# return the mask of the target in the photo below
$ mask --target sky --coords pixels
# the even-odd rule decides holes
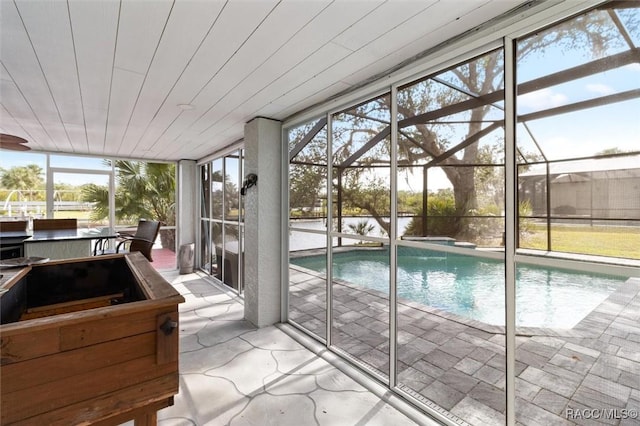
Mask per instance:
[[[46,169],[46,155],[38,153],[18,152],[1,150],[0,153],[0,167],[4,169],[19,166],[25,166],[31,164],[35,164],[41,167],[44,173]],[[71,169],[90,169],[107,171],[111,168],[102,164],[102,159],[56,155],[51,155],[51,168],[55,167]],[[93,183],[103,185],[108,184],[108,178],[103,175],[83,173],[55,173],[54,178],[56,182],[65,183],[73,185],[80,185],[86,183]]]

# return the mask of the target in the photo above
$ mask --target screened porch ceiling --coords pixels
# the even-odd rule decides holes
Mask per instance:
[[[442,85],[462,95],[462,100],[434,109],[398,119],[397,126],[399,136],[423,153],[421,166],[426,168],[441,165],[465,165],[455,155],[496,131],[504,128],[504,119],[484,120],[478,131],[438,152],[433,152],[418,138],[406,130],[417,125],[454,124],[459,116],[468,116],[473,109],[489,107],[504,111],[503,103],[505,95],[503,87],[487,93],[472,93],[468,88],[452,83],[443,77],[449,70],[425,79]],[[596,160],[590,155],[576,153],[569,158],[553,158],[546,153],[544,147],[538,142],[535,134],[527,124],[533,121],[623,102],[640,98],[640,89],[637,84],[633,88],[522,114],[518,114],[516,119],[527,139],[530,151],[524,151],[520,142],[516,147],[516,162],[533,168],[521,176],[545,174],[545,164],[557,161],[572,160],[584,170],[596,171],[606,166],[608,170],[623,169],[633,170],[636,175],[640,167],[637,156],[627,158],[630,152],[619,152],[597,155],[603,159]],[[570,83],[596,75],[618,70],[631,65],[640,66],[640,36],[631,33],[619,15],[620,10],[638,7],[629,2],[611,2],[599,7],[601,11],[609,16],[621,45],[626,46],[618,53],[587,61],[581,64],[517,84],[517,95],[521,96]],[[366,154],[384,142],[389,143],[391,127],[389,120],[382,119],[375,112],[368,116],[355,106],[341,112],[358,119],[367,119],[385,124],[381,130],[354,148],[346,158],[333,158],[333,167],[343,170],[354,167],[389,167],[389,161],[382,158],[367,158]],[[327,117],[321,117],[302,135],[293,140],[289,150],[289,159],[292,164],[321,165],[302,152],[318,137],[323,138],[326,131]],[[409,158],[398,158],[398,167],[416,165]],[[572,166],[563,165],[554,167],[559,170]],[[632,151],[640,152],[637,148]],[[373,102],[384,103],[379,100]]]
[[[507,12],[525,2],[497,0],[481,1],[281,0],[210,1],[132,0],[60,1],[20,0],[0,2],[0,132],[25,138],[32,150],[39,151],[160,160],[199,159],[242,138],[244,123],[257,115],[283,120],[290,115],[387,73],[400,63]]]

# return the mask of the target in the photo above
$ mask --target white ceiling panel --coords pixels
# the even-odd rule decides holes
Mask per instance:
[[[258,92],[259,98],[265,102],[279,102],[278,99],[315,78],[327,68],[341,61],[353,52],[334,43],[329,42],[299,63],[293,68],[284,73],[277,79],[267,86],[260,92]],[[285,116],[280,115],[276,118],[284,118]]]
[[[225,110],[234,103],[234,99],[228,95],[238,88],[244,92],[243,101],[269,82],[270,77],[262,73],[253,75],[253,71],[272,56],[294,33],[317,13],[325,5],[321,2],[312,2],[308,4],[301,2],[288,2],[272,8],[262,21],[258,23],[256,28],[249,33],[240,50],[231,55],[228,61],[212,77],[207,83],[205,88],[191,101],[196,105],[213,105],[208,109],[201,113],[197,120],[189,125],[188,130],[199,132],[202,125],[206,129],[219,115],[216,110],[221,107]],[[142,149],[151,149],[157,141],[150,138],[141,144]],[[252,76],[251,83],[257,83],[257,87],[253,84],[242,84]],[[265,48],[263,39],[270,39],[269,45]],[[170,140],[171,134],[164,140]],[[254,87],[246,90],[245,86]],[[177,125],[173,130],[177,130]]]
[[[277,9],[274,1],[268,10],[263,8],[264,15],[249,15],[259,19],[254,19],[250,26],[246,27],[245,37],[238,49],[231,54],[222,66],[213,73],[206,85],[193,99],[193,103],[198,106],[200,114],[197,121],[189,125],[189,129],[197,132],[201,131],[203,126],[206,127],[206,116],[210,108],[218,102],[232,88],[242,79],[245,74],[261,62],[260,58],[263,53],[259,50],[271,50],[277,43],[277,33],[273,35],[274,39],[265,45],[259,42],[259,29],[268,22],[271,15]],[[235,11],[239,16],[246,15],[251,4],[240,2],[241,9]],[[223,20],[229,19],[229,15],[224,15]],[[204,109],[200,106],[209,106]],[[215,49],[211,53],[216,54]]]
[[[10,133],[32,142],[34,146],[42,147],[47,146],[52,146],[53,142],[16,86],[13,81],[4,78],[0,80],[0,92],[3,109],[3,113],[0,117],[1,126],[5,127],[5,120],[10,123],[16,122],[22,130],[14,133]],[[5,67],[0,67],[0,75],[6,75]]]
[[[207,83],[242,46],[248,36],[265,16],[271,11],[275,2],[271,1],[257,2],[254,13],[249,13],[249,4],[245,2],[226,3],[222,9],[216,2],[183,2],[179,10],[174,10],[169,21],[170,32],[165,31],[168,46],[161,45],[162,58],[153,65],[148,75],[165,76],[164,84],[161,89],[158,82],[148,86],[150,92],[156,91],[162,94],[162,98],[150,100],[148,104],[140,106],[140,111],[149,111],[144,118],[144,123],[149,126],[152,120],[162,112],[162,116],[153,125],[149,139],[154,140],[156,135],[165,132],[169,124],[173,123],[181,114],[177,104],[197,104],[195,99]],[[127,141],[130,148],[145,152],[149,149],[149,144],[141,144],[141,140],[149,129],[145,126],[145,132],[128,136]],[[198,33],[197,39],[183,41],[183,46],[176,44],[172,32],[183,33],[186,26],[190,28],[189,33]],[[193,15],[210,18],[199,20],[195,28],[192,19]],[[178,47],[181,51],[176,54],[182,61],[177,60],[173,53]],[[171,63],[169,73],[164,64],[167,60]],[[166,79],[166,75],[172,75],[172,82]],[[229,24],[236,22],[238,30]],[[173,62],[180,65],[179,69],[173,66]],[[207,109],[197,109],[200,114]],[[207,44],[208,39],[214,42]],[[189,58],[184,57],[187,51]],[[221,29],[216,28],[221,24]],[[193,62],[195,67],[190,67]]]
[[[424,26],[425,30],[422,34],[416,33],[418,37],[411,40],[407,38],[406,32],[401,31],[392,31],[382,40],[377,40],[371,43],[366,49],[370,51],[374,61],[370,63],[370,67],[376,69],[388,69],[409,57],[413,57],[423,51],[424,44],[430,43],[437,45],[485,22],[492,18],[487,12],[497,7],[501,14],[510,10],[513,5],[506,0],[490,2],[471,2],[458,9],[452,9],[442,2],[437,3],[412,19],[407,24],[412,26],[417,25]],[[370,77],[366,67],[344,79],[345,82],[354,84]],[[439,27],[435,26],[433,22],[441,23]],[[380,46],[386,43],[390,46]]]
[[[103,154],[117,155],[122,143],[126,131],[129,125],[133,125],[130,120],[144,81],[171,10],[173,2],[166,0],[155,2],[155,8],[146,7],[144,2],[130,0],[122,3],[116,43],[116,50],[113,73],[104,149]]]
[[[5,71],[15,86],[16,91],[9,91],[1,96],[3,104],[11,113],[11,115],[27,129],[45,126],[49,139],[48,144],[52,149],[72,151],[72,146],[62,122],[47,81],[34,50],[31,40],[15,3],[2,2],[0,21],[3,35],[0,41],[0,60],[5,69]],[[22,121],[31,119],[28,115],[23,117],[11,110],[9,105],[13,102],[20,104],[20,100],[5,99],[5,96],[21,97],[27,105],[33,116],[31,124]]]
[[[26,133],[25,129],[16,121],[8,110],[4,106],[0,104],[0,117],[2,117],[2,124],[0,127],[0,132],[7,134],[16,135],[25,138],[26,140],[30,140],[30,137]]]
[[[64,123],[83,125],[83,117],[80,99],[80,94],[75,63],[73,44],[71,35],[67,5],[63,2],[37,1],[23,1],[18,4],[20,14],[27,29],[36,54]],[[86,142],[83,131],[79,139],[71,139],[75,149],[82,149]]]
[[[174,4],[165,28],[160,36],[158,45],[147,73],[133,112],[131,120],[133,125],[128,127],[118,153],[124,156],[132,155],[138,144],[166,97],[179,80],[185,68],[199,48],[219,14],[220,8],[217,2],[191,1],[178,1]]]
[[[291,88],[297,86],[296,79],[302,84],[317,72],[318,68],[328,61],[338,61],[350,53],[349,49],[331,43],[334,34],[340,35],[361,19],[363,9],[357,9],[355,2],[347,3],[337,20],[331,7],[338,7],[336,3],[318,2],[289,2],[274,11],[272,24],[286,29],[288,33],[281,32],[283,44],[229,91],[224,96],[200,121],[207,122],[207,128],[197,124],[191,127],[205,137],[211,137],[219,122],[240,112],[245,118]],[[265,25],[257,32],[259,42],[262,32],[269,34],[274,32],[271,27]],[[367,1],[366,5],[373,10],[382,3]],[[293,21],[298,24],[286,26],[287,21]],[[319,59],[314,63],[313,58]]]
[[[287,105],[285,100],[280,100],[287,94],[307,85],[327,63],[332,64],[340,61],[352,53],[350,50],[332,43],[328,43],[318,50],[317,53],[307,58],[293,69],[282,75],[276,80],[250,97],[246,101],[234,108],[230,106],[225,111],[224,107],[227,103],[218,105],[217,109],[225,113],[223,118],[231,117],[238,114],[251,117],[256,116],[258,111],[263,110],[265,106],[275,102],[278,105]],[[203,130],[200,135],[205,138],[213,138],[221,127],[226,130],[230,124],[218,119],[211,123],[210,127]],[[278,119],[284,119],[287,115],[276,114],[268,116]],[[304,100],[311,101],[309,98]]]
[[[120,145],[128,125],[136,100],[144,79],[144,75],[116,67],[113,71],[113,77],[107,124],[104,149],[102,154],[109,155],[117,155]]]
[[[333,39],[333,42],[348,48],[353,51],[357,51],[368,44],[372,41],[382,37],[391,30],[400,26],[412,17],[420,13],[432,5],[436,1],[392,1],[382,4],[370,13],[366,15],[366,19],[362,19],[338,36]],[[412,32],[408,32],[405,27],[404,32],[411,34]]]
[[[144,139],[145,147],[154,142],[161,137],[164,144],[173,144],[176,139],[185,132],[194,132],[189,128],[200,119],[208,110],[211,106],[218,102],[226,87],[225,82],[219,87],[209,84],[241,50],[258,26],[273,9],[275,3],[269,2],[260,2],[259,7],[251,13],[247,13],[251,4],[244,2],[235,2],[226,4],[197,54],[189,64],[181,78],[173,89],[156,117],[158,122],[165,124],[161,132],[152,133]],[[192,110],[179,110],[177,104],[187,104],[192,105],[196,108]],[[181,139],[181,143],[186,143],[186,139]]]
[[[124,0],[121,7],[118,31],[115,63],[116,67],[144,75],[147,71],[153,57],[155,50],[173,6],[173,0],[153,0],[153,7],[149,7],[149,2],[136,0]]]
[[[87,150],[102,153],[104,148],[107,118],[109,107],[114,54],[119,15],[119,3],[107,0],[87,2],[83,0],[75,0],[68,3],[77,67],[77,73],[79,77],[82,108],[87,129]]]
[[[242,138],[245,123],[257,115],[281,119],[388,72],[398,64],[475,27],[519,5],[522,1],[494,0],[164,0],[77,0],[61,1],[39,0],[0,1],[0,129],[29,139],[32,149],[54,152],[166,160],[199,159]],[[181,104],[190,104],[193,109],[180,109]]]

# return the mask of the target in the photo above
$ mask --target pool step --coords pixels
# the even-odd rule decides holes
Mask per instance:
[[[431,243],[435,244],[439,244],[452,246],[464,248],[474,249],[478,246],[472,242],[457,241],[453,238],[449,237],[431,236],[427,237],[417,236],[402,236],[401,239],[409,241],[422,241]]]
[[[471,249],[475,249],[477,246],[476,244],[469,242],[464,242],[460,241],[462,242],[455,242],[454,245],[456,247],[467,248]]]
[[[432,243],[437,244],[450,245],[454,245],[456,240],[450,237],[430,236],[422,237],[424,236],[402,236],[401,239],[409,241],[420,241]]]

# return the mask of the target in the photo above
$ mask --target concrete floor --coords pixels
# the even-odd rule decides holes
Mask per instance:
[[[435,424],[416,410],[382,388],[377,394],[368,390],[360,383],[327,361],[332,356],[326,351],[317,355],[303,346],[285,332],[289,326],[275,326],[257,329],[243,320],[243,306],[238,299],[195,274],[180,275],[176,272],[162,272],[163,276],[185,297],[186,302],[180,306],[180,390],[174,405],[158,412],[158,425],[276,425],[280,426],[333,425],[422,425]],[[401,411],[388,404],[392,400],[399,404]]]

